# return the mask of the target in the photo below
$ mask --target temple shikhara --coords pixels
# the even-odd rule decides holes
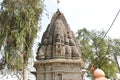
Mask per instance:
[[[36,67],[36,80],[82,80],[82,74],[83,76],[82,69],[84,66],[84,64],[81,57],[81,52],[77,43],[75,39],[74,35],[69,26],[63,14],[58,10],[53,16],[50,23],[47,28],[42,37],[42,39],[38,49],[36,58],[37,60],[34,64],[35,69]]]

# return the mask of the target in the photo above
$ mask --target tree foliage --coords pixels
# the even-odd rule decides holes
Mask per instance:
[[[88,31],[88,30],[84,28],[80,30],[78,30],[77,35],[77,37],[76,37],[79,44],[80,48],[82,52],[82,56],[85,62],[86,69],[87,67],[88,69],[89,77],[92,73],[91,72],[91,65],[93,65],[97,68],[98,68],[102,69],[105,73],[107,77],[114,77],[115,79],[116,75],[116,72],[117,74],[118,70],[115,58],[112,56],[114,56],[113,54],[117,51],[119,51],[120,49],[118,50],[115,50],[116,48],[113,50],[113,47],[116,47],[114,46],[116,45],[113,45],[114,41],[113,43],[114,40],[109,38],[110,37],[107,37],[103,39],[103,37],[105,34],[105,32],[103,31],[97,31],[91,30],[93,31]],[[120,43],[119,46],[116,46],[118,49],[119,47],[120,48]],[[114,50],[114,53],[113,52]]]
[[[21,70],[23,66],[22,67],[23,61],[23,56],[25,60],[26,58],[26,64],[27,62],[29,53],[31,52],[31,47],[35,37],[36,37],[37,33],[38,26],[38,22],[40,18],[40,15],[42,11],[41,0],[3,0],[1,8],[0,19],[0,47],[3,46],[5,51],[5,57],[4,61],[6,65],[7,64],[9,69],[14,69]]]

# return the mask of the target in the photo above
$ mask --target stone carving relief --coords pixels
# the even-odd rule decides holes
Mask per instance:
[[[78,58],[80,58],[80,54],[81,54],[79,49],[80,48],[76,46],[77,42],[76,44],[74,36],[67,23],[66,22],[65,18],[64,18],[63,14],[60,14],[56,13],[55,16],[53,16],[52,20],[44,34],[41,42],[42,42],[40,46],[42,46],[38,49],[38,53],[37,57],[39,57],[36,59],[47,59],[58,58],[62,59],[60,58],[64,59],[62,58],[67,59],[71,59],[75,57]]]
[[[51,51],[52,45],[48,45],[46,51],[46,59],[51,59]]]
[[[39,51],[38,55],[40,59],[44,59],[45,57],[46,47],[44,46],[42,46]]]

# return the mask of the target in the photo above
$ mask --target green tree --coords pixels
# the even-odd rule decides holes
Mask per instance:
[[[116,57],[120,56],[120,39],[114,39],[110,42],[112,47],[111,49],[111,53],[113,53],[113,56],[117,64],[119,72],[120,74],[120,68],[118,60],[118,58]]]
[[[104,70],[105,73],[107,77],[114,77],[115,79],[116,75],[116,74],[118,71],[115,59],[114,59],[112,50],[113,45],[111,45],[111,39],[108,37],[103,39],[103,37],[105,34],[105,32],[103,31],[88,31],[88,30],[84,28],[80,30],[78,30],[77,35],[77,37],[76,37],[79,44],[80,48],[82,52],[82,56],[84,61],[85,61],[85,67],[88,68],[88,72],[89,76],[92,76],[91,73],[92,75],[91,70],[91,65],[93,65],[97,68],[99,68],[103,70]]]
[[[5,51],[5,64],[7,64],[8,69],[13,70],[23,70],[23,80],[28,80],[27,75],[27,67],[29,55],[31,54],[31,49],[35,36],[36,38],[38,26],[38,22],[40,18],[40,13],[41,15],[42,9],[41,0],[3,0],[1,8],[0,19],[0,47],[3,46]]]

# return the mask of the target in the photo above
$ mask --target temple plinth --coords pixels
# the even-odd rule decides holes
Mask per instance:
[[[58,10],[53,16],[51,21],[43,35],[41,42],[38,49],[36,58],[37,60],[34,65],[36,69],[36,80],[82,80],[82,72],[81,70],[84,65],[81,57],[81,53],[78,45],[73,34],[73,33],[70,28],[66,21],[66,20],[63,14]]]

